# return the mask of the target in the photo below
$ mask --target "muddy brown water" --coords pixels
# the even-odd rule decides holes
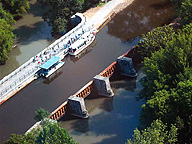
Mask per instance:
[[[62,60],[66,62],[64,66],[48,80],[40,78],[33,82],[18,93],[2,105],[0,107],[0,141],[1,143],[10,137],[11,133],[20,133],[22,134],[35,123],[33,118],[36,110],[41,107],[51,112],[66,100],[72,94],[73,94],[91,80],[97,74],[98,74],[125,52],[139,42],[141,34],[151,30],[155,27],[162,25],[169,22],[169,18],[173,12],[173,6],[161,0],[152,1],[150,0],[135,0],[132,4],[123,11],[115,16],[111,22],[107,25],[97,34],[95,46],[86,54],[75,60],[69,56]],[[128,137],[129,139],[138,123],[138,119],[141,108],[142,102],[136,102],[135,97],[141,88],[139,80],[143,75],[138,66],[138,77],[135,79],[123,79],[112,81],[111,84],[115,93],[114,98],[108,98],[102,97],[95,99],[87,99],[86,102],[87,108],[90,114],[90,118],[87,120],[72,118],[69,120],[62,119],[61,124],[67,129],[77,142],[84,144],[97,143],[124,143]],[[42,25],[36,31],[30,30],[26,33],[22,34],[23,28],[25,29],[25,25],[17,29],[20,34],[21,44],[25,46],[26,51],[18,51],[13,54],[13,61],[10,63],[14,66],[18,64],[17,56],[22,55],[21,59],[29,57],[28,53],[32,52],[35,42],[37,48],[42,46],[43,40],[47,45],[51,40],[50,33],[47,32],[51,30],[46,23],[40,22]],[[25,43],[26,39],[27,37],[31,42]],[[30,17],[31,21],[33,21],[33,17]],[[10,69],[8,65],[6,69]],[[38,15],[37,13],[32,15]]]

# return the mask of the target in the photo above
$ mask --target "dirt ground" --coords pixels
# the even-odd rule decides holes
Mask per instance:
[[[115,9],[116,12],[117,13],[123,10],[124,9],[134,1],[135,0],[116,0],[120,3],[115,7],[114,11]],[[97,7],[92,8],[83,13],[83,14],[87,19],[91,19],[95,14],[97,12],[101,9],[104,5],[100,7],[99,6]]]

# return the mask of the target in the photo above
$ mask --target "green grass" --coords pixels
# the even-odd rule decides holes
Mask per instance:
[[[106,4],[105,2],[101,2],[97,5],[100,7]]]

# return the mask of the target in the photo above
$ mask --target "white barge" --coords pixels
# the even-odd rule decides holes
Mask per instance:
[[[64,65],[64,61],[63,63],[60,59],[60,57],[55,56],[53,57],[41,66],[40,67],[41,69],[39,75],[42,76],[46,77],[47,78],[56,71]]]
[[[91,44],[92,44],[92,43],[95,39],[95,35],[93,33],[87,32],[85,33],[75,42],[69,47],[69,54],[76,57],[77,55],[85,49]]]

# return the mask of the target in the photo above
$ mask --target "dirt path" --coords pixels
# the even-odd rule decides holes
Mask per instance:
[[[116,13],[117,13],[123,10],[124,9],[134,1],[135,0],[110,0],[113,1],[118,2],[116,7],[112,10],[111,9],[111,13],[114,9]],[[83,13],[84,16],[88,19],[92,19],[95,15],[95,14],[101,10],[106,4],[100,7],[99,6],[97,7],[92,8]]]

